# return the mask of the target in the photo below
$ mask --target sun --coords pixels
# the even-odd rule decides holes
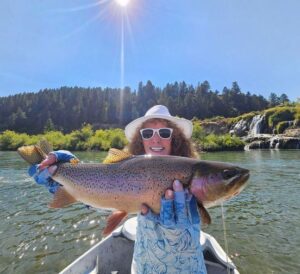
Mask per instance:
[[[115,0],[120,6],[125,7],[129,4],[130,0]]]

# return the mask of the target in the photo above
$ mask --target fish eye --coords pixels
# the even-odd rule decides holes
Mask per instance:
[[[235,169],[229,170],[225,169],[224,171],[223,169],[222,175],[224,179],[229,179],[233,177],[237,174],[237,171]]]

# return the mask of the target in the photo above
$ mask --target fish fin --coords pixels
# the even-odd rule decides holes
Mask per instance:
[[[19,148],[17,150],[20,156],[26,161],[32,165],[37,164],[39,164],[44,158],[41,154],[40,152],[35,145],[30,145],[28,146],[23,146]]]
[[[40,150],[41,150],[43,154],[47,155],[51,152],[53,151],[53,147],[47,140],[43,138],[43,139],[40,140],[37,145]]]
[[[69,161],[72,165],[76,165],[81,162],[80,161],[80,160],[76,158],[72,158],[74,159],[70,159]]]
[[[133,156],[133,155],[127,152],[113,148],[111,148],[108,153],[107,157],[104,159],[103,163],[105,164],[116,163],[123,160],[127,159]]]
[[[108,218],[106,227],[104,229],[102,233],[105,236],[111,233],[121,222],[127,215],[127,212],[125,211],[114,211]]]
[[[35,145],[36,150],[38,151],[44,161],[45,158],[46,160],[47,154],[45,154],[41,148],[37,145]]]
[[[205,208],[202,203],[197,202],[198,207],[200,214],[202,223],[205,224],[211,224],[211,218],[208,212]]]
[[[53,199],[49,205],[47,205],[51,208],[62,208],[74,203],[78,201],[71,195],[62,187],[59,187],[57,191],[55,193]]]

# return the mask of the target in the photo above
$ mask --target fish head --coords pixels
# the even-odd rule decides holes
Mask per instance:
[[[245,188],[247,181],[249,177],[249,170],[236,166],[224,163],[204,161],[200,161],[194,168],[194,175],[191,182],[190,187],[190,191],[197,199],[200,202],[206,207],[211,207],[219,204],[237,195]]]

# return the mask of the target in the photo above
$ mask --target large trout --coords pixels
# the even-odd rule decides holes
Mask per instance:
[[[48,168],[53,179],[62,185],[54,195],[53,201],[48,205],[53,208],[61,208],[76,202],[81,202],[96,208],[112,208],[117,210],[109,217],[107,226],[104,230],[104,235],[109,233],[130,213],[140,212],[141,204],[147,204],[154,212],[158,213],[160,209],[160,200],[166,189],[172,188],[172,184],[175,179],[179,180],[196,197],[203,222],[210,223],[210,218],[205,209],[223,202],[240,193],[245,186],[249,176],[249,170],[225,163],[199,160],[184,157],[170,156],[133,156],[122,151],[111,149],[105,162],[110,164],[93,163],[95,164],[81,163],[76,164],[68,163],[56,163]],[[34,146],[24,146],[18,149],[19,154],[30,164],[40,163],[51,150],[44,142]]]

